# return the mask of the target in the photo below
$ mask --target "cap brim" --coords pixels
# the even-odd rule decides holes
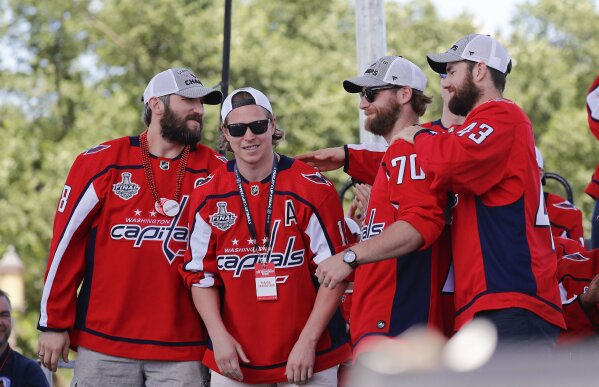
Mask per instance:
[[[361,92],[364,87],[377,87],[386,86],[390,84],[380,80],[376,78],[365,76],[360,77],[356,77],[347,79],[343,81],[343,86],[346,91],[350,93],[357,93]]]
[[[203,98],[205,104],[212,105],[217,105],[221,103],[223,99],[222,93],[218,90],[210,88],[202,87],[194,87],[182,90],[181,90],[175,94],[190,98]]]
[[[434,72],[441,74],[445,74],[447,73],[446,69],[447,63],[461,61],[466,60],[461,57],[457,55],[450,53],[447,52],[443,53],[435,53],[427,55],[427,60],[429,65]]]

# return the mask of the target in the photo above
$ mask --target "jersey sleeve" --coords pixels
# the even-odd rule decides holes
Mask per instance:
[[[402,220],[407,222],[415,228],[421,235],[425,242],[423,249],[428,248],[440,235],[445,223],[444,210],[446,195],[432,192],[430,188],[431,182],[418,163],[416,154],[402,151],[395,151],[398,146],[405,148],[409,146],[404,141],[397,141],[390,149],[384,160],[380,174],[384,173],[388,179],[389,193],[390,200],[396,210],[395,217],[396,221]]]
[[[590,88],[588,92],[586,100],[587,104],[587,108],[589,128],[595,137],[599,140],[599,76],[597,76]]]
[[[94,216],[102,205],[109,180],[109,172],[98,170],[98,155],[88,155],[84,153],[77,158],[71,168],[58,203],[53,226],[53,230],[41,301],[40,318],[38,324],[38,329],[44,331],[62,331],[72,329],[75,318],[77,290],[83,278],[85,263],[86,246],[94,233],[91,227]]]
[[[596,268],[594,264],[593,252],[586,252],[582,253],[575,253],[566,255],[558,260],[557,271],[557,275],[562,303],[564,317],[567,327],[566,337],[577,338],[589,336],[598,331],[599,327],[599,308],[595,305],[587,310],[583,307],[579,296],[584,292],[586,285],[587,287],[595,275]]]
[[[377,144],[365,144],[361,145],[355,144],[349,144],[344,146],[345,154],[345,160],[344,171],[353,178],[361,182],[372,185],[375,179],[381,161],[387,148],[386,146]]]
[[[208,222],[203,218],[201,209],[205,203],[203,192],[203,185],[193,191],[191,196],[189,220],[188,224],[190,232],[188,247],[186,251],[184,261],[179,267],[179,272],[185,284],[189,289],[193,286],[200,287],[205,287],[222,286],[222,281],[218,273],[216,257],[216,243],[212,228]]]
[[[320,188],[318,198],[321,201],[315,205],[313,213],[310,216],[306,226],[304,232],[308,239],[307,244],[309,247],[308,256],[311,262],[316,265],[340,251],[346,246],[355,242],[354,237],[346,224],[341,203],[332,183],[328,180],[328,185],[316,184]]]
[[[476,195],[480,195],[485,192],[505,178],[504,174],[506,170],[505,156],[511,153],[516,133],[523,131],[531,131],[530,126],[525,119],[518,122],[511,116],[514,109],[502,108],[501,104],[508,104],[512,102],[492,102],[487,105],[477,108],[477,113],[468,118],[466,122],[453,133],[423,133],[415,138],[414,145],[420,161],[424,169],[432,179],[431,189],[443,191],[464,192],[470,192]]]

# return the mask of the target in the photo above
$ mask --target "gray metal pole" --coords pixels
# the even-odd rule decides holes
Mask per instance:
[[[387,50],[384,0],[355,0],[356,16],[356,36],[357,58],[357,67],[359,75],[363,74],[370,64],[380,57],[386,55]],[[383,144],[387,144],[381,136],[377,136],[365,131],[364,127],[365,115],[359,110],[360,124],[360,143],[373,142]]]

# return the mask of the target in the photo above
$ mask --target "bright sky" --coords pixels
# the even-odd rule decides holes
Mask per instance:
[[[446,18],[454,17],[466,11],[474,16],[474,22],[482,28],[475,32],[493,35],[499,32],[504,35],[510,32],[509,25],[511,20],[515,14],[517,4],[521,4],[526,0],[432,0],[441,17]]]
[[[441,17],[446,18],[457,16],[466,10],[473,15],[475,22],[481,29],[475,32],[494,35],[499,31],[504,37],[510,33],[510,22],[516,13],[517,9],[516,5],[523,4],[527,0],[432,0]],[[599,9],[599,0],[593,0],[597,8]]]

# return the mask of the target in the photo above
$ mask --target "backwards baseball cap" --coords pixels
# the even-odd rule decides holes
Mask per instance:
[[[404,58],[396,56],[385,56],[380,58],[368,67],[363,76],[351,78],[344,80],[343,85],[344,89],[350,93],[360,93],[364,87],[382,87],[390,85],[407,86],[420,91],[424,92],[426,87],[427,81],[426,77],[421,69],[413,63]]]
[[[153,97],[159,97],[172,94],[176,94],[188,98],[204,98],[204,103],[211,105],[218,105],[222,100],[222,93],[218,90],[208,87],[204,87],[200,80],[189,70],[184,68],[172,68],[159,73],[152,78],[148,84],[145,90],[142,98],[142,102],[147,103]]]
[[[223,123],[228,115],[233,109],[243,106],[250,105],[256,105],[260,106],[265,109],[273,115],[274,115],[271,104],[265,94],[258,90],[251,87],[244,87],[235,90],[230,94],[228,95],[223,103],[221,110],[221,116]],[[249,93],[251,97],[235,103],[232,103],[233,96],[241,92]]]
[[[483,62],[488,66],[506,74],[511,71],[511,60],[507,52],[503,46],[493,38],[488,35],[476,34],[471,34],[462,38],[444,53],[432,53],[427,55],[427,59],[430,66],[435,72],[442,74],[446,74],[446,67],[447,63],[466,60],[476,62]]]

